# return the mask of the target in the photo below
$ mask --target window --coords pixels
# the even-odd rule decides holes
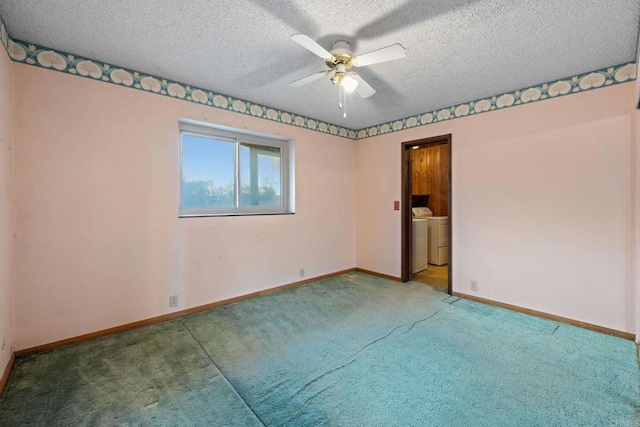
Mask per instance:
[[[180,217],[194,216],[289,213],[289,141],[230,129],[200,125],[189,122],[180,122],[181,150],[181,190]]]

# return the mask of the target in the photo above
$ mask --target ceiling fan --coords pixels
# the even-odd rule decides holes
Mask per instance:
[[[354,67],[361,67],[403,58],[407,55],[405,49],[401,44],[395,44],[357,56],[350,48],[350,44],[343,40],[336,41],[331,51],[329,52],[308,36],[304,34],[294,34],[290,36],[292,40],[324,60],[328,69],[316,73],[291,83],[290,87],[300,87],[331,74],[331,82],[340,87],[340,100],[339,107],[342,108],[346,98],[345,92],[351,92],[355,90],[361,98],[368,98],[375,94],[375,90],[356,73],[350,70]]]

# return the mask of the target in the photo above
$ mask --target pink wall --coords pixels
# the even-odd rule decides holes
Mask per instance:
[[[632,206],[634,208],[632,220],[634,221],[635,235],[635,243],[633,247],[634,253],[634,260],[632,263],[632,271],[635,277],[636,325],[635,331],[636,337],[636,342],[640,343],[640,110],[636,109],[634,113],[634,123],[632,135],[633,153],[631,159],[635,166],[632,170],[633,176],[633,181],[634,185],[632,191],[634,198]]]
[[[384,135],[357,142],[357,267],[400,277],[401,259],[400,213],[392,209],[394,200],[400,200],[401,142],[451,133],[453,140],[453,286],[456,291],[629,332],[635,332],[634,279],[633,274],[631,129],[633,109],[634,82],[613,87]],[[469,280],[478,280],[479,292],[470,291]]]
[[[0,377],[11,356],[13,341],[12,294],[13,286],[12,281],[14,256],[13,252],[14,220],[14,199],[12,153],[13,144],[12,137],[12,120],[13,116],[12,95],[13,90],[12,77],[12,64],[3,46],[0,44]]]
[[[15,295],[16,348],[21,349],[168,313],[169,295],[179,294],[180,310],[301,280],[298,269],[305,268],[307,278],[355,267],[355,145],[353,141],[168,98],[19,64],[15,65],[16,110],[15,139],[17,284]],[[296,215],[235,217],[178,218],[179,165],[178,118],[186,118],[294,138],[296,169]]]
[[[16,220],[14,310],[15,349],[22,349],[167,313],[169,295],[179,294],[180,310],[300,280],[299,269],[304,267],[308,278],[356,266],[394,276],[400,276],[400,214],[392,209],[394,200],[400,200],[400,142],[453,133],[454,291],[469,293],[469,280],[479,281],[479,296],[629,332],[640,331],[635,311],[640,312],[640,300],[634,304],[638,237],[633,205],[639,203],[632,177],[640,163],[632,161],[640,118],[633,110],[633,83],[433,125],[354,142],[309,131],[19,64],[14,64],[14,110]],[[178,219],[178,144],[177,121],[181,117],[294,138],[296,162],[296,215]],[[8,63],[0,63],[1,84],[11,84]],[[11,98],[0,100],[10,113],[0,115],[0,120],[11,120]],[[6,227],[9,237],[3,260],[11,261],[10,227]],[[0,304],[9,293],[9,285],[0,289]],[[11,173],[2,178],[10,185]]]

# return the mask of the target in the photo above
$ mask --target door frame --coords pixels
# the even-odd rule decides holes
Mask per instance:
[[[448,148],[448,165],[449,169],[448,176],[448,237],[449,241],[448,250],[448,293],[452,295],[452,199],[452,134],[448,134],[439,136],[404,142],[402,143],[401,172],[401,234],[402,238],[401,251],[402,255],[401,266],[401,278],[402,282],[410,281],[412,276],[411,269],[412,247],[412,215],[411,206],[412,184],[412,173],[411,150],[416,146],[421,147],[446,144]]]

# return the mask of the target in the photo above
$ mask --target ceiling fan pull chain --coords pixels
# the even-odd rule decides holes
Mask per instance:
[[[343,117],[345,118],[347,117],[346,108],[347,91],[343,89],[342,91],[343,93]]]

